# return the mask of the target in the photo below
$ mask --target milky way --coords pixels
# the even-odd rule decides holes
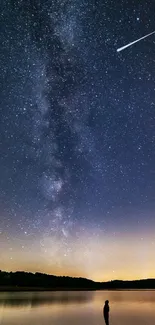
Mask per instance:
[[[134,277],[133,265],[140,259],[143,246],[153,254],[155,240],[152,232],[148,242],[148,234],[155,226],[154,216],[155,172],[155,100],[155,43],[149,38],[131,49],[118,55],[116,51],[120,44],[125,44],[127,39],[136,39],[138,34],[146,35],[155,28],[153,0],[148,3],[143,1],[139,4],[122,1],[118,4],[108,1],[51,1],[26,1],[18,0],[15,5],[11,0],[2,5],[0,16],[1,26],[0,30],[1,48],[0,56],[1,74],[0,78],[1,90],[0,149],[0,207],[1,219],[0,223],[1,263],[3,269],[14,270],[21,269],[61,274],[82,275],[98,279],[129,276],[130,266]],[[120,247],[125,246],[127,251],[131,235],[133,239],[132,244],[138,242],[136,255],[139,259],[132,255],[132,245],[130,253],[130,263],[126,263],[126,267],[117,263],[126,255],[124,250],[120,256]],[[135,276],[152,275],[152,266],[146,264],[145,272],[135,269]]]

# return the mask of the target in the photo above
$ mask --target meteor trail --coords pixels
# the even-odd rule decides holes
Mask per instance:
[[[132,42],[122,47],[117,49],[117,52],[119,52],[134,44],[147,37],[155,33],[155,31],[152,32],[144,36],[139,39]]]

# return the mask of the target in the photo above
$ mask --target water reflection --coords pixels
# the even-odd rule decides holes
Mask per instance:
[[[110,325],[153,325],[155,321],[155,291],[103,291],[99,292],[32,292],[0,293],[0,325],[30,325],[33,321],[33,325],[83,325],[87,324],[92,325],[104,325],[102,310],[104,302],[107,298],[110,302]]]
[[[28,306],[35,307],[35,306],[59,304],[61,305],[65,304],[66,305],[71,303],[78,304],[83,304],[89,301],[93,298],[93,292],[81,292],[77,291],[79,292],[52,292],[54,293],[48,292],[30,292],[10,293],[1,293],[0,296],[0,305],[13,307]]]

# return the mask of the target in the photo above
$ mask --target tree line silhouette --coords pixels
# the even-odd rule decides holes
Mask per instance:
[[[105,282],[96,282],[89,279],[84,278],[80,278],[65,276],[59,276],[51,275],[40,273],[32,273],[20,271],[16,272],[10,272],[0,271],[0,289],[2,290],[3,288],[7,289],[8,288],[15,290],[34,288],[34,289],[58,290],[107,290],[130,289],[155,289],[155,279],[148,279],[136,280],[130,281],[116,280]]]

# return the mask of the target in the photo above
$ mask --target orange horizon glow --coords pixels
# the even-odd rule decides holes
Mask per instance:
[[[1,247],[1,270],[8,271],[12,271],[39,272],[54,275],[63,276],[82,277],[97,281],[124,280],[131,280],[151,278],[155,278],[155,266],[154,251],[155,245],[154,238],[154,234],[149,233],[148,235],[137,234],[129,235],[120,234],[113,237],[107,235],[101,236],[98,236],[88,233],[73,241],[67,237],[68,242],[68,246],[72,248],[67,255],[63,245],[59,240],[44,236],[41,243],[36,239],[30,238],[25,244],[21,245],[21,240],[16,238],[16,239],[10,248],[8,242],[3,241],[3,245]]]

